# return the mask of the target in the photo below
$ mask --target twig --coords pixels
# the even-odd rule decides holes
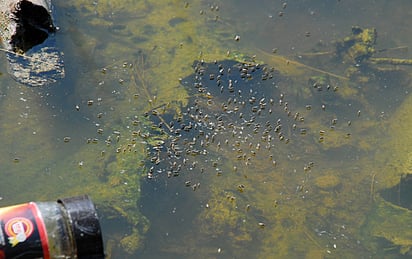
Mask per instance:
[[[376,173],[373,173],[372,176],[371,184],[370,189],[370,195],[371,201],[375,201],[375,195],[374,197],[375,189],[375,181]]]
[[[324,52],[319,52],[307,53],[303,53],[299,54],[299,56],[306,57],[316,57],[321,56],[332,55],[335,53],[331,51],[326,51]]]
[[[387,48],[376,50],[377,53],[388,51],[392,51],[401,50],[407,51],[408,50],[408,46],[401,46],[397,47]]]
[[[374,64],[381,64],[398,65],[412,65],[412,59],[407,59],[389,58],[370,58],[369,61]]]
[[[292,64],[302,66],[309,70],[310,70],[321,73],[328,75],[335,78],[347,81],[349,80],[349,78],[342,76],[323,70],[310,66],[306,65],[296,61],[284,59],[290,64]]]
[[[304,234],[315,244],[318,248],[323,249],[321,245],[312,237],[313,236],[309,234],[306,228],[307,227],[303,227],[302,229]]]
[[[300,66],[313,71],[324,74],[328,75],[335,78],[347,81],[349,80],[349,78],[342,76],[329,72],[313,67],[309,66],[299,62],[292,60],[286,58],[281,56],[276,56],[279,58],[285,61],[286,64],[292,64],[296,66]],[[268,55],[268,53],[264,51],[259,49],[259,51],[263,53],[264,55]]]
[[[135,61],[134,65],[134,69],[137,76],[137,79],[136,78],[134,73],[133,72],[131,76],[132,76],[136,86],[138,89],[138,84],[137,80],[138,80],[139,80],[141,84],[147,99],[151,99],[151,97],[147,87],[145,83],[144,74],[144,69],[142,69],[141,73],[137,68],[138,65],[139,67],[138,61]],[[143,57],[141,57],[142,59],[141,64],[142,62],[142,68],[144,63]]]
[[[132,73],[132,77],[136,87],[138,88],[138,82],[136,81],[139,80],[141,84],[147,99],[151,100],[151,96],[149,91],[146,85],[144,77],[144,68],[140,73],[137,67],[138,65],[138,61],[135,61],[134,66],[135,69],[134,69],[137,76],[137,79],[134,74],[135,73]],[[163,124],[167,127],[170,132],[174,132],[173,131],[171,127],[163,118],[160,114],[157,114],[157,116]],[[142,59],[141,64],[142,62],[142,68],[144,63],[143,57],[141,57]],[[151,103],[150,103],[151,105],[153,104]]]

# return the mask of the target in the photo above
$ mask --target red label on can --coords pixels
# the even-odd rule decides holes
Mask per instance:
[[[40,258],[49,259],[49,253],[48,248],[47,235],[44,224],[37,207],[35,203],[29,203],[25,204],[19,205],[4,208],[0,208],[0,259],[13,258]]]

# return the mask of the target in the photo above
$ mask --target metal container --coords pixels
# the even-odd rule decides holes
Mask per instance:
[[[72,258],[104,258],[104,253],[102,237],[99,221],[95,208],[88,196],[83,196],[60,199],[56,202],[32,202],[8,207],[0,208],[0,259],[19,258],[25,259],[40,258],[48,259],[51,258],[63,258],[67,259]]]

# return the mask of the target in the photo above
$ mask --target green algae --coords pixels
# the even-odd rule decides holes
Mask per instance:
[[[362,231],[365,235],[371,235],[374,240],[368,240],[369,244],[376,250],[378,245],[382,245],[381,238],[391,243],[387,248],[392,249],[399,249],[400,253],[404,255],[410,255],[412,246],[412,231],[410,227],[410,223],[412,218],[412,213],[410,210],[397,206],[378,197],[374,207],[366,221],[364,226],[362,226]]]
[[[374,122],[355,118],[360,116],[359,108],[369,116],[373,116],[374,112],[369,100],[361,95],[354,95],[358,90],[344,78],[334,76],[340,87],[335,96],[342,98],[341,103],[349,102],[352,106],[352,117],[347,118],[351,122],[356,121],[356,126],[352,127],[352,123],[346,122],[347,126],[334,127],[328,134],[334,144],[326,143],[315,144],[317,129],[328,128],[322,116],[300,110],[305,119],[305,125],[310,129],[309,138],[292,139],[288,146],[280,146],[277,152],[276,166],[256,149],[258,140],[252,138],[250,146],[236,145],[237,153],[219,145],[214,147],[231,162],[222,162],[219,167],[224,168],[217,178],[211,178],[212,197],[207,200],[207,206],[196,221],[199,226],[199,233],[215,233],[216,237],[228,241],[237,250],[231,255],[238,257],[253,254],[264,259],[275,254],[280,258],[287,258],[291,256],[304,257],[313,253],[323,257],[334,256],[353,257],[365,252],[364,247],[356,242],[360,225],[373,204],[374,181],[376,168],[368,162],[355,173],[349,174],[345,166],[349,166],[333,160],[328,163],[323,162],[325,154],[347,149],[349,154],[352,149],[359,153],[371,151],[378,142],[365,134],[365,130],[376,131],[385,130],[386,122]],[[294,79],[287,82],[293,93],[299,93],[298,85],[303,85],[319,71],[297,63],[288,62],[282,57],[270,57],[263,55],[269,65],[275,64],[281,74]],[[251,154],[247,159],[235,159],[242,150],[250,150]],[[250,242],[252,236],[258,236],[253,249],[244,247],[244,242]],[[318,167],[303,162],[309,160],[322,161],[322,166]],[[333,118],[333,112],[338,112],[341,107],[336,106],[340,108],[326,114]],[[281,156],[282,151],[286,153],[284,157],[291,157],[289,162]],[[237,184],[245,186],[239,194],[235,191],[240,189]],[[303,102],[307,102],[316,95],[312,94]],[[340,247],[351,247],[351,250],[336,249]],[[305,146],[305,155],[298,150]],[[294,158],[290,153],[299,155]],[[307,237],[303,243],[302,236]],[[293,162],[297,166],[289,166]],[[371,85],[364,85],[365,89]]]
[[[325,190],[332,189],[333,189],[339,186],[340,185],[340,181],[339,178],[330,173],[325,174],[327,175],[320,176],[315,179],[315,185],[320,188]]]
[[[311,224],[307,218],[319,216],[316,221],[324,221],[333,214],[334,210],[340,210],[344,202],[353,192],[345,192],[346,188],[350,188],[350,184],[346,184],[342,190],[317,191],[312,187],[317,185],[311,179],[311,174],[319,174],[319,169],[314,169],[312,163],[303,164],[301,160],[314,159],[320,154],[319,150],[323,146],[314,143],[312,138],[291,138],[290,143],[280,143],[274,154],[277,164],[272,161],[266,152],[272,153],[257,146],[264,145],[258,138],[250,138],[249,142],[240,141],[230,145],[236,136],[224,135],[214,140],[222,142],[228,137],[228,144],[223,145],[212,145],[210,149],[216,148],[221,156],[225,156],[225,161],[218,162],[218,166],[221,170],[218,177],[212,178],[209,185],[213,194],[207,201],[208,205],[196,220],[200,233],[212,233],[223,240],[227,241],[236,248],[233,256],[244,256],[248,254],[258,254],[262,258],[275,254],[280,257],[286,257],[291,255],[302,256],[309,247],[316,246],[327,254],[328,250],[324,240],[320,240],[307,229]],[[335,216],[346,222],[352,215],[344,213]],[[245,248],[244,243],[251,242],[252,238],[256,236],[253,250],[249,247]],[[311,156],[306,157],[299,151],[303,145]],[[364,213],[368,208],[359,209],[363,201],[359,201],[357,215]],[[312,237],[304,244],[298,239],[304,236]],[[290,161],[284,158],[295,151],[300,157],[289,156]],[[290,251],[298,241],[300,246],[295,252]],[[290,168],[290,163],[297,163],[298,167]],[[308,127],[313,127],[309,120],[305,120]],[[236,158],[244,152],[245,156],[240,159]],[[335,173],[329,170],[324,173],[329,174]],[[332,189],[340,184],[332,184]],[[335,174],[344,175],[337,170]],[[316,202],[321,201],[325,203],[321,205]],[[306,195],[313,198],[306,200]],[[219,103],[218,97],[214,102]],[[246,126],[242,131],[247,132]],[[331,200],[331,191],[333,196]]]
[[[347,148],[359,149],[364,152],[372,150],[377,141],[366,137],[367,130],[380,131],[375,128],[382,126],[382,122],[373,122],[356,118],[359,107],[353,108],[352,122],[358,122],[351,128],[340,127],[327,132],[323,143],[318,143],[318,131],[331,126],[324,121],[316,119],[317,114],[306,111],[301,107],[300,111],[305,117],[305,124],[311,130],[308,138],[300,139],[281,150],[275,165],[259,152],[250,164],[237,159],[237,154],[228,148],[220,148],[219,152],[228,162],[217,163],[223,172],[207,181],[210,190],[207,194],[207,207],[196,217],[197,232],[223,239],[236,248],[232,255],[239,257],[249,254],[265,259],[275,254],[280,258],[310,256],[314,254],[322,257],[333,256],[357,256],[363,248],[355,244],[361,220],[373,205],[370,186],[374,178],[369,170],[378,171],[370,164],[359,170],[357,175],[349,175],[331,162],[305,171],[306,162],[313,160],[320,161],[326,152]],[[113,56],[134,65],[121,72],[119,79],[125,80],[121,85],[123,96],[111,118],[123,118],[106,122],[120,132],[131,132],[129,128],[120,125],[129,125],[136,114],[130,110],[130,104],[135,105],[136,110],[151,111],[173,110],[176,118],[180,116],[180,108],[189,104],[189,96],[178,80],[192,74],[191,61],[203,59],[207,61],[222,60],[227,57],[227,50],[217,46],[215,38],[206,38],[207,33],[195,25],[192,11],[202,9],[193,3],[188,6],[175,2],[157,4],[145,2],[146,6],[139,6],[136,21],[144,22],[144,26],[136,26],[133,21],[125,22],[118,35],[128,35],[137,42],[140,50],[134,50],[135,46],[126,42],[111,40],[104,44],[100,51],[106,55],[100,62],[106,66],[112,67],[110,60]],[[310,67],[287,58],[258,51],[258,58],[279,70],[281,75],[289,78],[290,95],[304,95],[308,101],[316,95],[301,86],[315,76],[329,76],[340,89],[335,93],[346,102],[357,102],[362,111],[362,116],[374,116],[374,109],[360,90],[345,77]],[[95,9],[102,18],[110,14],[109,3],[95,7],[87,6],[89,12]],[[132,252],[137,234],[122,242],[126,250]],[[323,179],[320,185],[317,175],[328,174],[336,175],[331,184]],[[396,183],[398,174],[391,176],[380,171],[375,174],[377,179],[390,178]],[[149,124],[141,128],[163,141],[168,135],[156,135]],[[196,247],[207,246],[196,242],[195,233],[186,241]],[[212,244],[209,249],[199,249],[197,256],[211,255]],[[118,176],[109,176],[110,183],[116,186],[122,181]],[[144,142],[150,146],[155,142],[144,133]],[[289,153],[299,154],[300,157],[292,157],[289,162],[286,158]],[[333,111],[321,117],[333,120]],[[384,180],[374,188],[381,188],[389,182]],[[297,150],[304,146],[308,155],[304,155]],[[352,251],[338,249],[334,247],[353,247]],[[141,161],[146,158],[140,155],[131,161]],[[119,14],[126,12],[119,3]],[[156,10],[157,15],[146,15],[152,10]],[[130,51],[135,54],[135,59],[130,61]],[[355,49],[356,53],[364,53],[365,49]],[[254,250],[245,245],[253,242]],[[359,81],[365,88],[368,81]],[[251,172],[266,172],[271,174],[255,174]],[[397,161],[403,161],[402,156],[396,156]],[[242,192],[238,190],[238,185],[243,185]],[[144,123],[145,119],[138,117],[139,121]],[[98,19],[91,24],[98,25]],[[137,93],[137,100],[131,98]],[[251,146],[258,144],[255,139]],[[179,250],[176,246],[170,250]],[[108,75],[113,75],[109,68]],[[245,145],[242,150],[249,150]],[[324,229],[317,232],[315,228]],[[296,167],[289,164],[296,163]]]
[[[399,183],[402,175],[410,173],[411,164],[412,162],[410,148],[410,144],[412,140],[409,130],[412,125],[412,122],[409,115],[408,115],[411,109],[412,98],[408,97],[393,115],[388,123],[387,130],[392,133],[391,135],[384,144],[382,151],[377,154],[377,159],[381,159],[385,165],[384,170],[376,171],[376,177],[381,180],[376,186],[377,190],[387,189],[392,187]],[[384,152],[385,150],[389,152]]]
[[[200,51],[210,48],[212,43],[198,33],[196,24],[188,21],[192,19],[194,4],[189,7],[175,1],[166,2],[132,1],[126,2],[100,1],[95,4],[88,2],[77,1],[60,3],[56,7],[76,15],[76,20],[60,19],[60,26],[69,32],[71,37],[66,46],[66,55],[73,53],[71,60],[79,59],[88,64],[97,64],[102,69],[96,69],[73,81],[89,87],[76,87],[74,93],[70,95],[68,103],[74,102],[80,111],[79,115],[94,118],[102,116],[98,123],[103,134],[92,133],[89,126],[84,125],[87,130],[84,134],[89,137],[73,135],[69,128],[50,127],[48,123],[42,122],[49,120],[51,116],[44,107],[33,104],[40,101],[33,92],[23,89],[30,97],[31,114],[17,131],[12,122],[7,122],[8,117],[3,118],[3,136],[13,148],[3,155],[4,164],[9,164],[12,172],[21,169],[22,178],[18,182],[19,188],[28,188],[40,200],[55,196],[70,196],[83,193],[88,193],[102,212],[102,218],[123,217],[131,227],[129,231],[115,241],[125,252],[132,253],[142,246],[142,239],[149,226],[148,221],[139,211],[140,181],[147,171],[141,161],[147,159],[145,152],[146,147],[162,140],[162,133],[155,130],[142,116],[144,112],[163,105],[170,107],[177,103],[176,109],[185,104],[187,94],[179,85],[179,78],[191,72],[191,61],[203,56]],[[13,99],[18,98],[18,91],[10,90],[9,102],[2,102],[3,111],[8,115],[19,116],[21,106],[12,105]],[[28,199],[27,195],[21,192],[14,194],[3,191],[2,195],[10,202]],[[44,139],[44,145],[41,152],[33,153],[39,139]],[[66,158],[62,159],[54,152],[54,148],[64,148]],[[15,173],[9,177],[11,182],[17,182]],[[92,35],[88,30],[93,27],[99,29]],[[90,99],[96,100],[93,106],[86,105]],[[114,32],[110,34],[98,32],[107,29]],[[63,142],[63,136],[70,136],[68,143]],[[61,136],[56,140],[47,136]],[[13,136],[20,135],[19,143]],[[115,89],[117,95],[113,96],[111,89]],[[214,53],[208,52],[209,57],[213,58]],[[33,182],[44,183],[30,186]],[[194,42],[192,37],[200,37]],[[104,101],[96,102],[97,97]],[[110,112],[108,107],[115,107]],[[171,22],[179,19],[179,23]],[[170,95],[173,99],[170,105]]]
[[[373,249],[378,249],[378,247],[384,245],[386,249],[399,251],[400,253],[409,255],[411,252],[412,239],[409,226],[411,215],[411,211],[383,199],[379,193],[390,189],[400,184],[402,177],[410,173],[412,162],[410,148],[411,138],[409,132],[411,125],[411,121],[408,115],[411,108],[411,99],[409,96],[391,117],[387,125],[387,129],[391,134],[385,141],[381,150],[376,155],[376,159],[382,161],[383,165],[381,169],[375,170],[373,176],[371,184],[371,194],[375,202],[372,210],[369,214],[362,227],[362,233],[364,238]],[[370,235],[374,239],[367,239]],[[382,240],[387,242],[386,244]]]

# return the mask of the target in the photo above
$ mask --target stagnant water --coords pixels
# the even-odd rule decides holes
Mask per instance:
[[[408,123],[410,68],[403,66],[369,64],[360,54],[366,44],[373,57],[409,58],[406,46],[410,45],[407,1],[303,1],[259,1],[253,5],[245,1],[94,1],[53,1],[60,31],[56,35],[56,43],[64,54],[66,78],[55,84],[40,88],[21,86],[8,76],[5,61],[0,67],[1,137],[0,162],[3,179],[0,183],[0,206],[34,200],[46,200],[86,193],[95,201],[101,218],[108,258],[321,258],[352,257],[401,258],[410,255],[411,240],[407,232],[395,228],[384,219],[390,210],[392,223],[401,225],[409,220],[410,208],[407,195],[409,159],[407,129]],[[366,32],[377,31],[377,42],[370,45],[366,41],[338,52],[346,37],[353,37],[360,30],[352,26],[359,26]],[[381,196],[394,206],[381,201]]]

